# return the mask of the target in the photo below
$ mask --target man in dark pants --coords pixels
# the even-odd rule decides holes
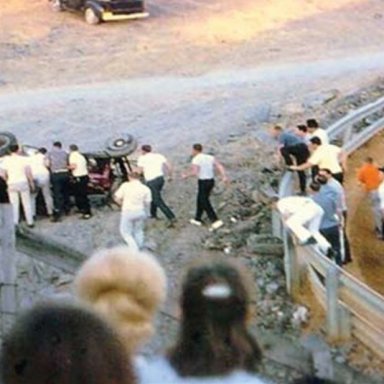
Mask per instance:
[[[74,182],[74,190],[75,202],[78,209],[81,214],[82,214],[81,219],[87,219],[91,218],[91,210],[90,203],[88,197],[88,186],[89,178],[88,174],[87,161],[85,157],[80,153],[77,145],[71,143],[70,147],[69,164],[69,169],[71,170]]]
[[[5,180],[5,176],[1,170],[0,171],[0,204],[5,204],[10,202],[9,200],[8,189],[7,184]]]
[[[288,167],[293,165],[292,157],[296,159],[296,164],[299,165],[306,163],[308,159],[310,154],[307,146],[304,140],[304,138],[299,136],[292,132],[287,132],[283,130],[281,126],[276,126],[272,128],[271,135],[278,141],[279,145],[279,151],[281,155],[284,159],[285,163]],[[298,172],[300,188],[301,193],[305,195],[306,189],[306,177],[305,172],[300,170]]]
[[[170,164],[164,156],[158,153],[153,153],[151,146],[146,144],[141,147],[142,154],[138,159],[138,165],[140,172],[144,174],[146,185],[150,188],[152,196],[152,200],[150,208],[150,214],[151,218],[157,218],[157,208],[159,208],[167,218],[169,227],[173,227],[176,221],[175,215],[162,198],[161,192],[165,183],[164,177],[166,172],[171,179],[172,173],[172,168]]]
[[[335,198],[326,193],[320,193],[321,185],[317,182],[312,182],[310,185],[310,189],[313,200],[323,209],[324,213],[320,226],[320,232],[326,239],[331,245],[333,252],[334,260],[338,266],[342,266],[340,230],[339,229],[340,222],[338,218],[337,211],[337,202]]]
[[[63,150],[61,142],[58,141],[53,143],[52,149],[47,156],[48,164],[51,174],[51,180],[53,196],[54,210],[52,221],[55,222],[59,221],[62,214],[65,213],[69,213],[70,209],[69,189],[70,187],[70,175],[68,167],[68,156],[67,152]]]
[[[182,176],[184,179],[193,176],[198,176],[198,185],[197,204],[195,218],[190,220],[190,223],[194,225],[201,226],[202,224],[202,216],[204,212],[207,214],[208,218],[211,222],[210,231],[214,231],[224,225],[223,220],[219,220],[209,200],[210,196],[215,184],[214,178],[215,174],[215,169],[219,172],[224,182],[228,181],[225,170],[222,164],[217,161],[214,156],[202,153],[203,149],[202,144],[194,144],[192,151],[192,166],[190,171],[183,174]]]

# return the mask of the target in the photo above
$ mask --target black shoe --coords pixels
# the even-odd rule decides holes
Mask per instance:
[[[83,214],[81,217],[81,219],[86,220],[90,219],[92,216],[91,214]]]
[[[61,217],[57,215],[53,215],[50,220],[51,222],[56,223],[61,221]]]
[[[301,243],[300,245],[302,246],[311,245],[317,244],[317,243],[316,239],[312,236],[310,237],[306,240],[307,241]]]
[[[327,251],[326,256],[331,259],[334,260],[336,259],[336,255],[337,255],[335,251],[331,248],[330,247]]]
[[[27,224],[27,227],[29,228],[33,228],[36,226],[33,224]]]

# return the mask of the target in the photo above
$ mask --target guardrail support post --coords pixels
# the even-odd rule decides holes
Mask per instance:
[[[3,333],[7,330],[13,321],[16,311],[17,306],[16,301],[16,279],[17,275],[16,271],[15,248],[15,232],[13,220],[13,212],[11,204],[0,204],[0,285],[0,309],[2,313],[1,326]]]
[[[284,252],[285,258],[284,256],[285,271],[286,275],[287,291],[293,298],[298,297],[300,289],[300,267],[298,263],[296,252],[292,242],[292,238],[288,234],[287,230],[283,231]]]
[[[327,332],[328,338],[332,341],[337,341],[340,337],[340,319],[339,302],[338,292],[339,284],[339,276],[340,272],[336,265],[331,265],[327,271],[326,278],[326,288],[327,310]]]

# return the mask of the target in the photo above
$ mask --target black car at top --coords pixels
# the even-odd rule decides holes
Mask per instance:
[[[146,11],[144,1],[136,0],[50,0],[54,11],[71,11],[83,13],[86,22],[93,25],[98,24],[103,21],[144,18],[149,15]]]

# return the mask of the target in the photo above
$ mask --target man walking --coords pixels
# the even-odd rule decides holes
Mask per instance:
[[[309,151],[305,141],[304,135],[298,135],[292,132],[286,132],[281,126],[276,126],[272,128],[271,134],[274,139],[278,141],[279,147],[279,153],[284,158],[285,164],[289,167],[293,165],[293,161],[292,157],[296,160],[296,164],[299,165],[304,164],[308,160],[309,156]],[[304,170],[299,170],[298,173],[301,193],[305,195],[306,189],[306,176]]]
[[[77,207],[79,211],[82,214],[81,219],[87,219],[91,218],[91,209],[87,191],[89,179],[87,165],[87,161],[85,157],[80,153],[77,145],[71,144],[69,148],[70,149],[69,160],[69,168],[72,174],[74,183],[74,192],[75,202]]]
[[[61,142],[57,141],[53,143],[53,146],[47,157],[48,162],[48,166],[51,172],[51,180],[53,195],[54,209],[52,221],[55,222],[59,221],[62,214],[65,213],[69,213],[70,209],[69,191],[70,177],[68,166],[68,154],[62,148]]]
[[[117,204],[121,205],[122,209],[120,223],[120,231],[121,235],[130,248],[137,250],[142,248],[144,243],[144,226],[145,220],[148,216],[148,213],[152,199],[151,194],[151,190],[146,186],[140,182],[140,174],[137,172],[133,172],[129,174],[129,181],[124,182],[115,193],[114,198]]]
[[[37,153],[30,157],[30,165],[33,178],[36,188],[35,193],[32,194],[32,211],[34,216],[36,216],[36,200],[38,193],[38,189],[42,189],[41,190],[44,200],[48,216],[53,216],[53,201],[51,193],[50,176],[49,171],[47,167],[47,163],[46,156],[47,150],[44,148],[40,148]]]
[[[190,171],[183,174],[182,176],[184,179],[195,175],[198,179],[198,188],[196,213],[194,219],[189,220],[192,225],[202,226],[202,216],[205,211],[211,223],[210,231],[214,231],[224,225],[223,221],[218,219],[217,215],[212,206],[210,200],[210,196],[215,184],[215,169],[220,174],[224,182],[228,181],[224,167],[214,156],[203,153],[203,146],[198,143],[193,145],[192,150],[192,162]]]
[[[172,173],[172,168],[170,164],[164,156],[158,153],[153,153],[151,145],[142,145],[141,150],[142,154],[139,156],[137,164],[140,172],[144,174],[144,178],[147,186],[151,189],[152,199],[150,210],[150,217],[156,219],[157,217],[157,208],[159,208],[167,218],[169,222],[169,227],[172,227],[176,221],[175,215],[174,214],[164,201],[161,194],[165,181],[164,177],[166,172],[171,179]]]
[[[364,160],[364,164],[359,168],[357,176],[358,180],[363,186],[365,190],[369,197],[374,220],[375,231],[377,236],[381,238],[382,226],[382,213],[380,207],[380,199],[378,189],[381,183],[381,177],[380,172],[378,167],[375,163],[372,157],[368,157]]]
[[[19,145],[10,145],[10,155],[5,157],[1,164],[7,184],[10,203],[12,203],[14,224],[17,225],[19,222],[19,216],[20,198],[24,213],[28,227],[32,227],[34,226],[31,202],[31,191],[34,191],[35,187],[30,167],[26,157],[19,155]]]

